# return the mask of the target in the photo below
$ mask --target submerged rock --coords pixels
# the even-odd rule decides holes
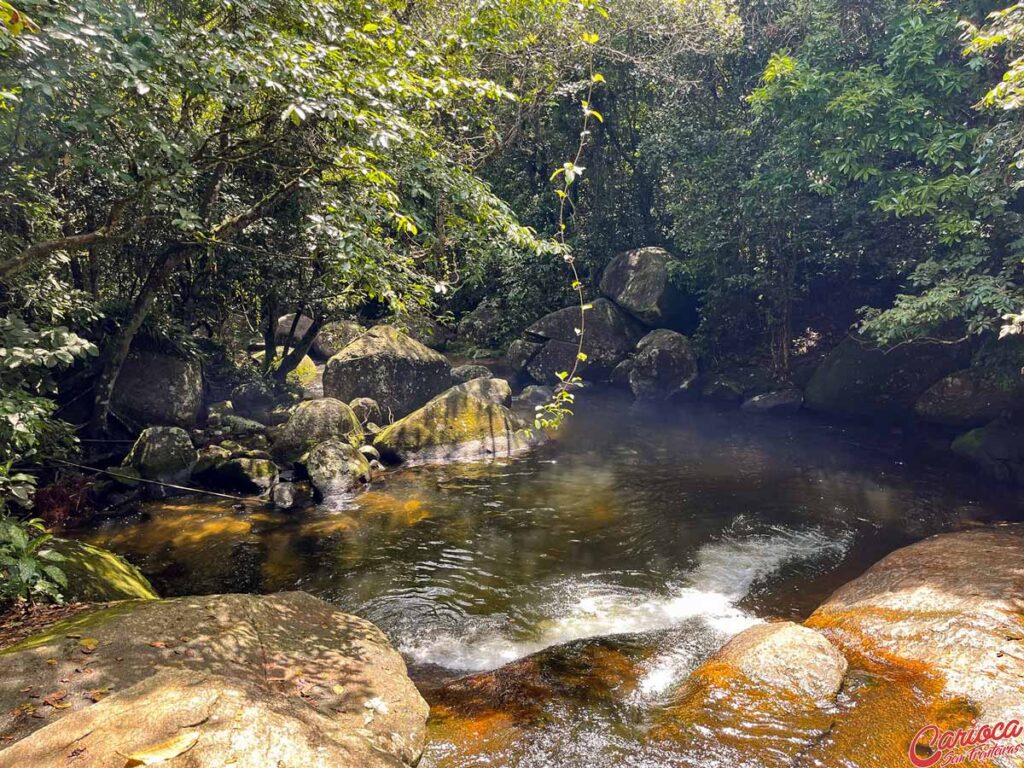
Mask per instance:
[[[0,765],[63,768],[68,765],[101,768],[153,761],[163,764],[207,768],[228,764],[242,768],[332,766],[339,768],[391,768],[416,765],[424,746],[427,706],[407,676],[404,661],[375,626],[299,591],[265,596],[231,595],[131,602],[80,614],[0,654],[0,735],[12,745],[0,752]]]
[[[794,413],[800,410],[803,405],[804,399],[803,392],[795,387],[756,395],[742,403],[741,409],[748,412],[765,413],[769,412],[780,413]]]
[[[278,432],[273,443],[273,454],[283,461],[297,461],[314,446],[327,440],[340,439],[355,447],[363,443],[363,430],[359,420],[352,408],[340,401],[332,398],[324,398],[302,402],[293,410],[289,419]]]
[[[56,565],[66,576],[69,585],[61,590],[66,600],[85,602],[103,602],[133,599],[156,599],[158,596],[150,583],[138,569],[113,552],[80,541],[52,538],[45,544],[65,559]]]
[[[271,489],[271,500],[276,508],[285,510],[293,508],[296,504],[296,492],[295,485],[290,482],[279,482]]]
[[[128,356],[118,376],[112,399],[113,411],[138,426],[159,425],[190,427],[195,425],[201,407],[204,383],[200,361],[149,351],[132,351]]]
[[[191,470],[197,459],[197,453],[187,432],[179,427],[151,427],[144,430],[139,436],[124,461],[124,465],[135,468],[143,478],[165,482],[179,484],[188,480]]]
[[[968,351],[967,346],[936,343],[915,343],[884,350],[871,347],[865,340],[849,336],[834,349],[816,369],[805,390],[806,406],[811,410],[848,416],[864,416],[892,419],[906,418],[911,413],[917,400],[928,388],[953,371],[963,367]]]
[[[427,462],[509,456],[529,448],[530,442],[522,432],[523,426],[505,404],[510,402],[511,390],[507,382],[499,379],[476,379],[447,390],[416,411],[381,431],[374,440],[374,445],[386,457],[403,461]]]
[[[697,358],[688,338],[669,329],[658,329],[646,335],[638,343],[634,357],[629,361],[627,378],[631,390],[637,399],[664,400],[688,393],[698,374]]]
[[[600,284],[601,293],[608,297],[621,307],[650,327],[669,328],[691,334],[696,329],[699,319],[696,302],[693,298],[685,295],[673,285],[669,275],[670,254],[662,248],[647,247],[626,252],[614,258],[605,269]]]
[[[997,420],[986,426],[974,429],[956,438],[951,445],[951,451],[973,463],[986,475],[1000,482],[1024,485],[1024,426]]]
[[[631,352],[643,333],[643,326],[606,298],[599,298],[592,303],[592,308],[585,312],[586,321],[583,342],[583,351],[587,358],[579,367],[580,376],[597,381],[606,380],[613,368]],[[525,330],[527,339],[543,341],[544,345],[529,361],[527,369],[533,379],[539,383],[558,383],[558,372],[570,372],[576,360],[579,337],[575,330],[581,327],[580,307],[571,306],[545,316]]]
[[[319,443],[310,450],[305,460],[305,466],[311,482],[323,500],[328,501],[332,498],[350,493],[371,479],[371,471],[366,457],[350,443],[335,439]]]
[[[1020,716],[1020,705],[1024,698],[1024,659],[1020,646],[1024,631],[1019,599],[1024,592],[1024,527],[1018,526],[938,535],[891,553],[861,576],[835,592],[805,623],[821,631],[851,659],[857,658],[861,665],[898,668],[930,678],[939,686],[935,696],[967,702],[976,709],[977,722],[991,723]]]
[[[377,402],[386,416],[401,417],[417,408],[451,384],[450,367],[443,356],[394,328],[387,326],[376,326],[361,336],[328,361],[324,375],[324,395],[346,402],[358,397],[369,397]]]

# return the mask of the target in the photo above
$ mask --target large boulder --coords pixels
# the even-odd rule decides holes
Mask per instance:
[[[953,452],[976,465],[984,474],[1000,482],[1024,485],[1024,426],[1001,420],[997,420],[985,426],[973,429],[955,439],[951,446]]]
[[[135,468],[143,478],[177,484],[188,480],[191,470],[197,459],[197,453],[187,432],[179,427],[149,427],[140,434],[123,463],[125,466]]]
[[[923,343],[908,344],[885,350],[872,347],[863,339],[848,337],[828,355],[815,371],[808,384],[805,393],[806,407],[812,410],[852,417],[858,416],[886,419],[900,419],[909,416],[919,397],[931,386],[948,374],[963,367],[970,351],[963,344]]]
[[[112,399],[113,410],[120,416],[138,426],[163,425],[190,427],[195,425],[202,404],[203,390],[202,365],[196,360],[189,360],[176,356],[149,351],[132,351],[125,360],[117,379]]]
[[[404,416],[417,408],[450,385],[450,366],[443,356],[390,326],[376,326],[361,336],[328,361],[323,378],[325,395],[346,402],[358,397],[368,397],[377,401],[385,415],[394,418]]]
[[[662,248],[648,247],[625,252],[614,258],[605,269],[600,284],[600,291],[649,327],[669,328],[690,334],[696,329],[699,319],[695,300],[685,295],[673,285],[669,275],[670,254]]]
[[[970,368],[955,372],[938,381],[926,390],[917,401],[914,407],[915,414],[921,419],[928,422],[952,426],[966,427],[981,426],[998,418],[1024,409],[1024,379],[1019,370],[1010,372],[987,368]]]
[[[0,753],[0,765],[55,768],[73,765],[83,768],[151,764],[197,768],[231,765],[240,768],[335,766],[339,768],[392,768],[415,765],[423,750],[428,708],[409,679],[402,659],[375,626],[302,592],[257,596],[243,594],[129,602],[82,613],[0,654],[0,735],[9,746]]]
[[[416,411],[386,428],[375,437],[374,446],[386,457],[403,461],[424,462],[465,460],[513,455],[529,447],[529,441],[522,431],[523,427],[519,420],[505,405],[510,402],[511,391],[507,382],[499,379],[477,379],[449,389]]]
[[[349,344],[367,331],[364,327],[353,321],[347,320],[340,320],[325,324],[321,329],[311,350],[319,358],[326,360],[337,354]]]
[[[338,497],[346,496],[371,480],[371,469],[365,455],[348,442],[332,439],[318,444],[309,451],[305,460],[305,466],[311,482],[323,501],[329,503]]]
[[[633,349],[643,333],[643,326],[607,299],[598,298],[585,313],[585,327],[582,350],[588,359],[579,365],[578,373],[586,379],[598,381],[605,380],[611,372]],[[571,306],[549,314],[526,329],[525,334],[527,340],[543,342],[544,346],[528,361],[527,370],[538,383],[558,383],[558,373],[571,371],[576,360],[579,340],[576,330],[581,327],[581,309],[577,306]]]
[[[333,439],[340,439],[355,447],[363,443],[363,430],[358,417],[350,406],[339,400],[328,397],[316,400],[305,401],[294,408],[288,420],[279,430],[274,440],[273,449],[274,455],[283,461],[297,462],[305,452],[317,444]]]
[[[544,347],[544,341],[532,341],[525,339],[517,339],[510,344],[506,354],[506,361],[509,367],[514,373],[519,374],[523,373],[535,355]]]
[[[1024,659],[1020,647],[1024,629],[1020,595],[1024,594],[1024,527],[1018,526],[938,535],[894,552],[836,592],[805,623],[821,631],[849,657],[865,659],[867,663],[903,669],[906,674],[923,674],[930,679],[930,696],[943,699],[945,710],[956,711],[949,699],[957,699],[970,708],[980,724],[1020,717],[1020,706],[1024,698]],[[907,723],[902,728],[911,736],[921,725]]]
[[[677,332],[666,329],[657,329],[644,336],[637,346],[635,356],[624,365],[628,367],[626,378],[633,394],[637,399],[664,400],[688,394],[698,375],[697,357],[688,338]]]
[[[67,578],[67,587],[61,589],[65,599],[78,602],[104,602],[134,599],[156,599],[158,596],[150,583],[138,569],[113,552],[82,542],[68,539],[52,538],[46,544],[63,558],[57,565]]]

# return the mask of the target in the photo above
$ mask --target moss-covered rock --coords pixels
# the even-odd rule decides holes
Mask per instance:
[[[1011,483],[1024,486],[1024,427],[1001,420],[997,420],[987,425],[971,430],[955,439],[951,446],[953,452],[976,465],[984,474],[1000,482]]]
[[[339,439],[357,447],[363,443],[363,431],[358,418],[351,408],[343,402],[332,398],[323,398],[304,402],[296,406],[287,422],[283,425],[276,435],[273,446],[273,455],[284,461],[298,461],[304,453],[317,444],[333,439]]]
[[[134,467],[143,478],[165,482],[178,483],[188,479],[192,468],[197,459],[196,451],[187,432],[179,427],[150,427],[140,434],[124,462],[125,466]]]
[[[325,324],[321,329],[313,346],[314,353],[325,360],[329,359],[340,352],[346,346],[354,341],[366,331],[364,327],[353,321],[343,320]]]
[[[328,361],[323,378],[325,396],[347,402],[357,397],[368,397],[377,401],[386,417],[396,418],[408,414],[451,384],[449,364],[443,356],[391,326],[378,326],[369,330]]]
[[[349,443],[335,439],[319,443],[308,452],[305,461],[305,465],[310,481],[321,497],[323,501],[328,502],[341,495],[349,494],[370,480],[371,474],[367,458],[358,450]]]
[[[193,469],[192,478],[194,482],[204,487],[216,490],[235,491],[245,493],[265,493],[278,481],[278,469],[275,463],[259,452],[243,450],[233,451],[222,444],[209,446],[200,451],[199,458]]]
[[[320,371],[315,362],[306,354],[297,366],[285,376],[285,381],[290,384],[299,388],[304,392],[316,394],[320,392]],[[284,355],[284,346],[277,348],[275,358],[272,362],[272,369],[276,369]],[[263,350],[252,355],[255,361],[262,366],[267,355]]]
[[[497,379],[477,379],[449,389],[416,411],[381,431],[373,442],[385,457],[402,461],[425,462],[464,460],[512,455],[528,448],[531,443],[523,432],[523,423],[502,403],[509,402],[510,392],[507,382]]]
[[[454,383],[463,383],[474,379],[483,378],[492,378],[494,374],[490,369],[483,365],[477,364],[468,364],[455,367],[451,371],[451,376]]]
[[[105,602],[132,599],[156,599],[158,596],[150,583],[138,569],[114,553],[79,541],[55,538],[46,544],[65,559],[57,565],[67,577],[68,585],[63,591],[67,600],[86,602]]]
[[[847,416],[864,416],[885,419],[901,419],[910,415],[918,399],[928,388],[953,371],[964,367],[969,357],[969,348],[961,344],[923,343],[908,344],[888,350],[875,349],[863,339],[848,337],[826,357],[814,372],[805,390],[806,407],[812,410]]]
[[[151,351],[131,351],[118,376],[112,400],[112,407],[117,414],[138,426],[163,425],[190,427],[195,425],[203,398],[203,380],[202,367],[199,361]]]

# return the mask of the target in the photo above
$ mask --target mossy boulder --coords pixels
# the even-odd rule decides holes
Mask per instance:
[[[151,351],[137,350],[129,354],[118,376],[112,399],[112,408],[120,416],[139,427],[158,425],[189,427],[195,426],[202,402],[204,385],[202,367],[199,361]]]
[[[271,385],[266,381],[258,379],[240,384],[232,390],[230,399],[235,413],[252,417],[264,423],[267,415],[274,409],[277,402],[277,398]]]
[[[192,473],[193,481],[204,487],[216,490],[233,491],[245,493],[266,493],[278,480],[278,469],[276,464],[260,452],[248,451],[233,451],[222,446],[212,445],[202,450]]]
[[[128,455],[123,462],[125,466],[134,467],[143,478],[165,482],[178,483],[187,480],[197,459],[197,453],[187,432],[179,427],[151,427],[144,430],[137,439]]]
[[[530,442],[523,432],[524,425],[503,403],[509,402],[511,392],[506,381],[495,379],[478,379],[451,388],[404,418],[386,428],[375,437],[373,445],[387,458],[410,462],[453,461],[508,456],[529,448]]]
[[[273,455],[284,461],[298,461],[311,447],[328,440],[339,439],[355,447],[363,443],[363,430],[359,420],[352,408],[345,403],[333,398],[322,398],[303,402],[294,408],[288,420],[279,430],[273,443]]]
[[[952,442],[951,449],[954,453],[971,462],[984,474],[1000,482],[1011,483],[1024,486],[1024,426],[1002,420],[997,420],[985,426],[973,429],[961,435]]]
[[[457,384],[480,378],[492,378],[494,374],[490,369],[483,365],[477,364],[468,364],[455,367],[451,371],[451,378]]]
[[[381,415],[381,410],[379,404],[371,398],[365,397],[352,399],[348,404],[355,414],[361,424],[365,424],[375,419],[380,419]]]
[[[378,403],[386,417],[394,418],[404,416],[417,408],[451,384],[449,363],[442,355],[391,326],[376,326],[358,338],[329,360],[323,376],[324,395],[346,402],[358,397],[370,397]]]
[[[303,592],[259,596],[242,594],[132,601],[84,612],[0,653],[0,765],[39,768],[103,768],[145,763],[196,768],[230,765],[239,768],[331,766],[335,768],[399,768],[416,765],[424,748],[428,708],[407,675],[405,663],[378,628]]]
[[[57,564],[67,577],[68,585],[62,590],[67,600],[84,602],[104,602],[133,599],[156,599],[158,596],[150,583],[138,569],[113,552],[79,541],[55,538],[46,544],[63,557],[64,561]]]
[[[335,498],[352,492],[371,479],[371,472],[368,460],[360,451],[349,443],[335,439],[319,443],[310,450],[305,459],[305,466],[311,482],[323,501],[328,502]]]
[[[634,348],[644,331],[643,326],[608,299],[598,298],[585,313],[585,329],[582,352],[588,357],[578,367],[579,375],[593,381],[605,381],[612,371]],[[577,306],[570,306],[547,315],[528,327],[524,333],[525,339],[543,343],[543,347],[533,355],[526,367],[531,377],[539,383],[558,383],[558,373],[570,371],[576,362],[579,340],[576,330],[581,327],[581,309]]]
[[[674,329],[686,333],[691,333],[696,329],[699,319],[696,299],[681,292],[670,279],[669,268],[672,258],[663,248],[647,247],[625,252],[615,257],[605,269],[600,284],[600,292],[648,326]]]
[[[983,425],[1005,415],[1009,416],[1024,409],[1024,380],[1019,369],[1012,371],[980,367],[957,371],[945,377],[928,388],[917,401],[914,407],[915,414],[924,421],[951,426],[971,427]]]
[[[366,328],[353,321],[347,320],[341,320],[325,324],[321,329],[313,346],[313,352],[325,361],[337,354],[349,344],[366,332]]]
[[[904,419],[912,413],[915,403],[928,388],[953,371],[963,368],[969,358],[969,349],[963,344],[945,344],[936,342],[907,344],[887,350],[877,349],[861,338],[847,337],[817,367],[805,390],[806,408],[816,411],[852,417],[860,416],[891,420]]]
[[[483,301],[474,309],[462,317],[458,324],[457,331],[459,339],[468,341],[479,346],[492,346],[501,340],[503,315],[501,309],[495,301]]]

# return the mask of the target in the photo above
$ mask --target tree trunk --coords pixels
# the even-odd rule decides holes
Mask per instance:
[[[308,329],[294,349],[283,358],[273,375],[278,382],[284,382],[287,375],[299,365],[308,352],[323,325],[322,317],[316,316]]]
[[[173,244],[160,253],[154,261],[143,285],[135,299],[129,318],[108,343],[101,358],[100,373],[94,386],[94,403],[92,417],[89,424],[89,433],[98,437],[105,434],[110,413],[110,404],[121,368],[130,351],[135,336],[151,310],[154,300],[167,277],[188,252],[190,246],[183,244]]]

